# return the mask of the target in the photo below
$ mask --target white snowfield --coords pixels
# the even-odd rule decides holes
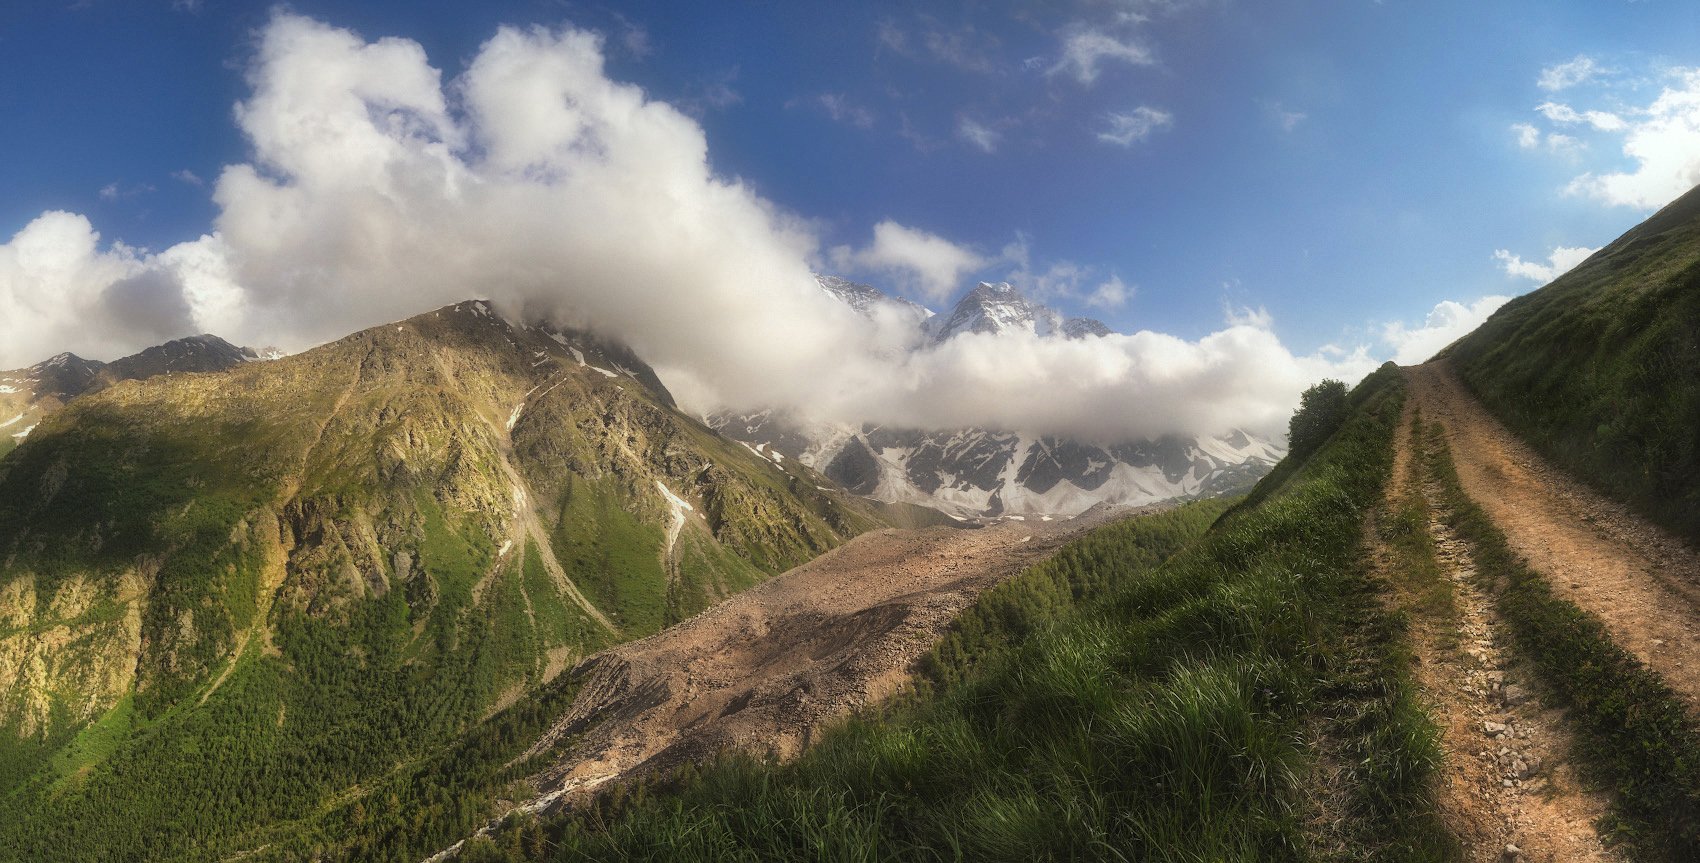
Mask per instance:
[[[993,488],[982,488],[952,474],[938,472],[939,487],[929,493],[914,485],[905,466],[912,450],[896,447],[882,449],[875,453],[880,474],[879,484],[869,496],[883,502],[911,503],[932,507],[951,515],[969,517],[981,515],[992,508],[994,495],[1002,505],[1001,513],[1010,517],[1029,516],[1073,517],[1101,502],[1117,505],[1139,506],[1196,496],[1217,472],[1257,459],[1273,463],[1283,456],[1282,450],[1248,435],[1246,445],[1236,448],[1220,437],[1199,437],[1188,454],[1195,461],[1187,473],[1172,481],[1158,465],[1137,466],[1123,462],[1114,463],[1102,485],[1086,489],[1065,477],[1043,493],[1028,488],[1016,480],[1020,468],[1043,442],[1029,435],[1019,437]],[[814,468],[820,469],[843,449],[843,439],[835,446],[811,453]],[[1092,468],[1099,469],[1105,465],[1094,459]]]
[[[691,504],[675,494],[662,482],[657,480],[657,487],[668,501],[671,507],[672,520],[668,528],[667,547],[667,555],[671,558],[676,541],[686,521],[686,512],[695,510]]]

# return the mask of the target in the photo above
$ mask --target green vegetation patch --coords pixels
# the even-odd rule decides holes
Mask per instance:
[[[561,565],[590,600],[631,638],[655,633],[667,624],[667,578],[662,561],[665,531],[647,523],[625,508],[626,501],[613,479],[595,480],[568,473],[561,495],[560,516],[551,543]]]

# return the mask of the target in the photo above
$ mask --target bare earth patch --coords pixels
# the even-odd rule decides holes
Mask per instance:
[[[1052,554],[1069,539],[1132,510],[1094,511],[1072,520],[1006,521],[977,529],[884,530],[870,533],[654,636],[593,655],[573,671],[582,684],[571,710],[534,745],[533,753],[580,734],[568,756],[533,778],[538,797],[527,809],[549,808],[573,791],[664,770],[729,749],[792,758],[827,724],[892,694],[907,682],[916,661],[936,643],[952,620],[982,592]]]

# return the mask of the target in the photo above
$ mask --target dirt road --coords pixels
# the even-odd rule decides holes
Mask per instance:
[[[1130,509],[1110,514],[1089,514],[1073,520],[1007,521],[978,529],[882,530],[867,535],[650,638],[616,647],[588,659],[574,671],[583,684],[570,712],[536,744],[535,752],[580,734],[568,757],[533,779],[539,798],[525,808],[543,810],[573,791],[669,768],[728,748],[792,757],[827,723],[892,693],[907,680],[915,661],[935,643],[953,618],[987,588],[1055,552],[1067,540]]]
[[[1570,861],[1613,861],[1621,858],[1603,846],[1593,826],[1608,808],[1603,795],[1585,790],[1568,759],[1572,742],[1558,715],[1529,697],[1530,670],[1513,661],[1506,647],[1510,639],[1491,599],[1478,580],[1471,546],[1451,531],[1438,506],[1444,497],[1437,483],[1427,477],[1420,454],[1425,439],[1412,434],[1411,419],[1418,402],[1412,398],[1395,439],[1395,462],[1385,504],[1376,511],[1368,536],[1378,568],[1409,615],[1417,678],[1438,727],[1445,759],[1437,800],[1443,819],[1472,863],[1491,863],[1513,858],[1539,863]],[[1426,531],[1433,562],[1427,565],[1381,540],[1392,518],[1414,510]]]
[[[1700,707],[1700,581],[1700,557],[1660,529],[1550,466],[1486,412],[1442,361],[1407,369],[1414,401],[1426,420],[1442,424],[1463,488],[1507,536],[1511,546],[1547,579],[1557,594],[1601,617],[1615,641],[1663,677],[1693,707]]]

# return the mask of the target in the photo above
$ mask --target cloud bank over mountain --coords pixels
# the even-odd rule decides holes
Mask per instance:
[[[1267,317],[1239,318],[1196,340],[1151,332],[1067,340],[1015,334],[965,336],[923,350],[901,319],[859,316],[818,289],[811,273],[834,262],[906,278],[919,298],[937,300],[975,267],[1008,262],[890,220],[873,226],[871,244],[860,250],[826,250],[812,222],[775,206],[742,181],[715,173],[702,127],[688,114],[606,74],[601,37],[578,29],[501,29],[483,45],[462,74],[447,81],[413,40],[361,36],[293,13],[278,13],[261,34],[235,121],[253,149],[251,162],[227,166],[210,188],[219,213],[209,233],[156,254],[101,240],[85,217],[47,212],[0,247],[0,308],[17,311],[0,322],[0,367],[18,366],[66,348],[103,357],[190,332],[212,331],[236,340],[296,349],[466,297],[489,297],[514,316],[593,326],[632,344],[691,408],[782,406],[827,419],[945,428],[972,425],[1105,439],[1245,428],[1278,433],[1303,387],[1325,375],[1355,380],[1375,364],[1364,351],[1296,356],[1274,335]]]

